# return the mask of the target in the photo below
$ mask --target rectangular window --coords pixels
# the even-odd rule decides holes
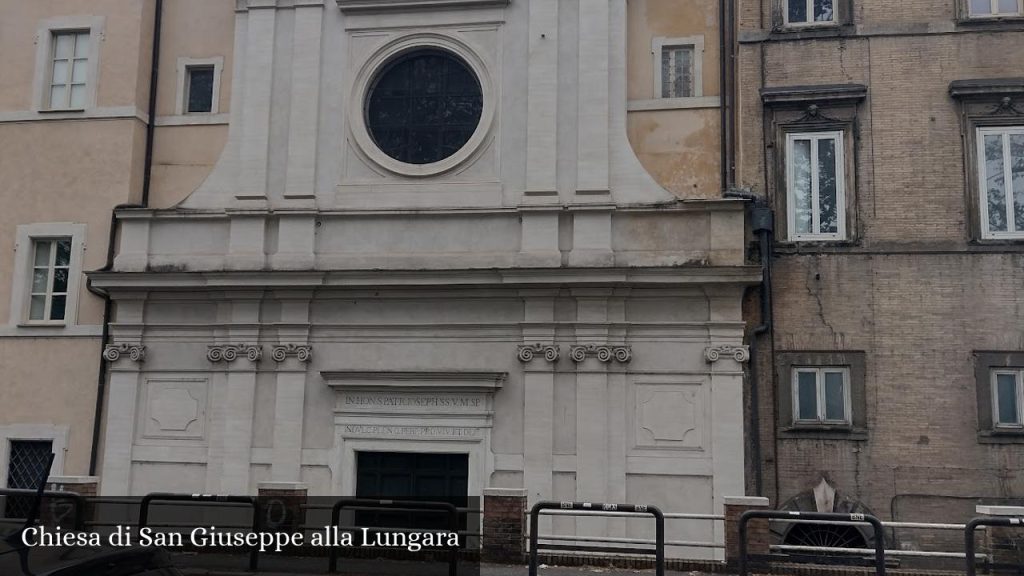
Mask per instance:
[[[1024,415],[1021,410],[1024,405],[1024,370],[993,370],[992,377],[993,424],[997,428],[1013,428],[1017,429],[1024,428]]]
[[[46,465],[53,448],[53,440],[10,440],[7,474],[7,488],[16,489],[36,489],[40,479],[46,471]],[[4,518],[26,518],[30,512],[32,501],[32,497],[14,496],[7,496]]]
[[[1024,238],[1024,127],[979,128],[977,141],[981,223],[984,238],[994,239],[1005,238]]]
[[[850,404],[849,370],[844,367],[799,367],[793,369],[793,380],[794,424],[836,424],[847,425],[851,423]]]
[[[789,240],[845,240],[845,193],[843,161],[843,131],[787,135],[786,164]]]
[[[969,4],[969,17],[975,17],[1020,16],[1024,10],[1024,0],[968,0]]]
[[[187,83],[185,109],[185,113],[210,113],[213,108],[214,82],[215,70],[214,66],[187,66],[186,83]]]
[[[663,46],[661,56],[661,98],[681,98],[694,96],[694,57],[695,49],[693,45],[680,46]]]
[[[49,108],[54,110],[69,109],[85,109],[87,101],[90,31],[63,31],[53,33],[51,73],[49,87]]]
[[[65,318],[70,274],[71,248],[72,242],[71,238],[61,238],[57,239],[33,239],[33,250],[29,314],[28,318],[30,322],[63,322]]]
[[[786,4],[785,17],[785,23],[789,25],[801,25],[830,23],[835,21],[834,4],[836,0],[785,0]]]

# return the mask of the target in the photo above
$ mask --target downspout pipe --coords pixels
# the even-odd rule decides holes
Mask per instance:
[[[735,56],[734,41],[735,19],[734,0],[720,0],[719,4],[720,94],[720,109],[721,139],[720,148],[721,180],[724,190],[731,190],[735,185],[735,110],[734,101],[736,88],[735,81]]]
[[[119,204],[113,208],[110,220],[106,258],[106,262],[99,272],[109,271],[113,269],[116,247],[118,225],[117,212],[123,209],[148,207],[151,183],[157,97],[157,88],[159,76],[159,55],[161,43],[163,0],[155,0],[155,8],[149,89],[148,112],[143,173],[143,184],[141,194],[141,202],[137,204]],[[101,357],[99,364],[97,379],[97,391],[90,453],[89,476],[95,476],[97,472],[103,410],[108,374],[108,362]],[[113,305],[109,294],[92,286],[91,278],[87,278],[86,287],[89,292],[103,299],[104,305],[102,321],[101,352],[106,349],[110,339],[110,325]]]
[[[758,239],[762,271],[762,278],[759,289],[760,295],[760,324],[754,327],[751,333],[750,344],[749,376],[751,399],[750,434],[751,446],[751,458],[754,465],[754,490],[756,495],[760,496],[764,493],[763,480],[760,415],[760,401],[758,363],[759,342],[764,334],[770,334],[773,328],[772,299],[772,256],[774,214],[766,198],[751,193],[747,191],[733,189],[726,192],[725,197],[743,199],[749,201],[750,219],[752,232]]]

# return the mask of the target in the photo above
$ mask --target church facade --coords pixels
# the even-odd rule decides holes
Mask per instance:
[[[249,494],[266,485],[307,488],[309,494],[479,496],[489,489],[525,489],[530,503],[544,499],[650,503],[672,512],[721,512],[725,496],[744,495],[743,342],[742,295],[760,280],[760,268],[744,264],[744,203],[721,198],[717,141],[717,101],[693,88],[717,89],[717,61],[694,65],[706,48],[664,51],[645,23],[657,18],[659,2],[506,0],[248,0],[237,3],[231,71],[227,143],[209,175],[180,204],[118,209],[118,241],[112,269],[90,273],[91,284],[113,300],[100,484],[101,494],[122,495],[164,491]],[[658,131],[643,127],[659,115],[690,133],[671,140],[680,158],[658,159]],[[589,520],[580,532],[625,536],[626,523]],[[679,524],[674,534],[705,534],[708,526]],[[574,532],[573,521],[558,518],[559,531]],[[638,74],[646,88],[631,88]]]

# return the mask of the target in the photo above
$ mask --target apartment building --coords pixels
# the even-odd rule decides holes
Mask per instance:
[[[751,190],[775,215],[754,221],[754,233],[774,235],[761,259],[769,263],[770,295],[766,311],[751,302],[751,326],[764,325],[754,339],[752,419],[760,425],[749,436],[753,456],[747,485],[784,509],[866,511],[895,520],[953,522],[972,517],[976,503],[1019,503],[1024,496],[1024,380],[1024,309],[1020,308],[1024,269],[1024,14],[1018,0],[926,0],[898,2],[871,0],[742,0],[738,3],[736,185]],[[901,546],[915,547],[926,534],[897,534]],[[841,534],[833,541],[838,545],[864,544],[858,534]],[[789,542],[806,541],[806,528],[778,534]]]
[[[185,0],[166,2],[124,0],[29,2],[13,0],[0,3],[0,77],[0,176],[3,182],[0,226],[0,301],[10,304],[0,310],[0,487],[34,488],[48,453],[56,454],[50,475],[57,485],[86,484],[73,490],[94,490],[103,458],[100,446],[109,366],[101,358],[106,338],[105,317],[110,311],[104,295],[91,288],[85,272],[109,267],[112,213],[117,205],[173,204],[189,194],[210,170],[226,141],[227,121],[230,76],[220,73],[230,62],[234,16],[232,3]],[[164,28],[158,56],[153,53],[158,13]],[[163,74],[153,75],[154,56],[158,57]],[[159,99],[149,98],[153,84],[158,81]],[[8,516],[24,512],[7,508]]]

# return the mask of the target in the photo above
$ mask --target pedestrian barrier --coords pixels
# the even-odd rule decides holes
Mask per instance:
[[[84,497],[78,494],[70,492],[54,491],[43,491],[42,494],[43,499],[62,500],[66,500],[71,502],[74,519],[72,526],[73,530],[82,530],[84,523],[84,505],[85,501]],[[0,489],[0,496],[10,496],[36,498],[39,493],[37,490],[27,489],[11,489]],[[59,518],[55,518],[58,522],[63,519],[63,515]]]
[[[748,532],[747,525],[751,519],[759,518],[786,521],[802,520],[813,521],[817,523],[831,523],[835,524],[844,523],[870,524],[874,527],[875,555],[875,572],[877,576],[885,576],[886,572],[885,558],[886,556],[884,532],[882,522],[874,516],[863,514],[824,513],[812,512],[753,510],[748,510],[741,515],[738,528],[739,560],[738,558],[739,576],[748,576],[748,553],[747,538]],[[785,549],[801,549],[806,548],[823,552],[833,550],[820,547],[807,547],[786,546],[774,548]],[[845,551],[859,551],[859,549],[849,550]]]
[[[331,525],[340,528],[349,528],[340,526],[340,514],[343,509],[366,509],[404,511],[417,511],[427,513],[446,513],[448,517],[449,531],[454,532],[459,532],[459,511],[452,503],[438,502],[423,502],[376,499],[344,498],[336,501],[332,508]],[[457,576],[458,548],[451,548],[449,552],[449,576]],[[335,573],[337,569],[338,547],[332,546],[329,553],[329,573]]]
[[[979,526],[998,527],[1024,527],[1024,518],[998,517],[978,517],[969,521],[964,530],[965,538],[966,576],[976,576],[976,568],[975,564],[976,560],[974,536],[975,531]]]
[[[652,505],[616,504],[580,502],[564,502],[542,501],[534,505],[530,512],[530,545],[529,576],[537,576],[538,564],[538,550],[542,545],[538,543],[539,535],[539,515],[544,510],[558,510],[580,516],[593,515],[603,515],[609,513],[646,514],[652,515],[656,522],[656,538],[653,551],[655,555],[656,571],[656,576],[665,576],[665,525],[664,516],[660,509]],[[631,551],[635,553],[650,553],[650,550],[638,548]]]
[[[143,497],[140,504],[138,528],[142,529],[148,526],[149,508],[152,502],[180,502],[231,503],[249,504],[253,508],[251,529],[254,533],[259,532],[259,505],[256,497],[246,496],[214,495],[196,494],[150,493]],[[255,572],[258,568],[258,547],[253,547],[249,555],[249,570]]]

